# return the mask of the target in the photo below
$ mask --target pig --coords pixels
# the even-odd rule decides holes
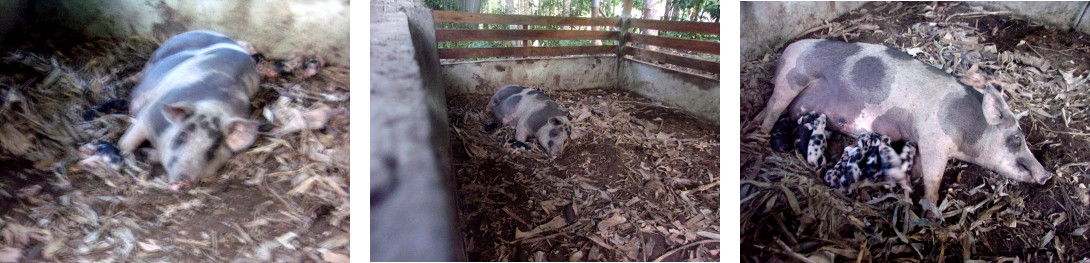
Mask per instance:
[[[216,32],[200,30],[183,33],[172,37],[155,51],[146,65],[139,82],[131,93],[129,109],[134,121],[118,142],[122,151],[131,153],[146,140],[156,150],[159,161],[167,173],[167,179],[173,189],[188,186],[199,178],[217,172],[230,157],[248,147],[257,138],[259,123],[246,118],[250,115],[250,99],[258,89],[259,81],[254,62],[248,53],[231,38]]]
[[[786,47],[776,69],[773,93],[766,106],[753,120],[766,133],[784,112],[794,117],[811,112],[827,114],[829,122],[828,128],[854,137],[864,132],[877,132],[897,141],[917,141],[919,154],[912,169],[922,175],[926,200],[937,205],[939,188],[946,162],[952,158],[976,164],[1016,181],[1046,184],[1051,175],[1029,150],[1018,121],[1025,113],[1013,114],[999,91],[991,84],[974,87],[961,83],[953,76],[895,49],[875,44],[851,43],[829,40],[808,39],[795,42]]]
[[[838,162],[830,170],[826,172],[826,180],[830,187],[837,188],[847,188],[849,193],[851,192],[849,186],[858,181],[859,178],[863,177],[862,172],[858,164],[863,158],[862,152],[858,146],[846,146]]]
[[[894,183],[902,187],[907,195],[912,192],[908,170],[911,164],[905,165],[902,155],[914,155],[914,143],[906,142],[902,149],[902,153],[896,152],[892,146],[889,138],[880,134],[869,132],[859,134],[856,144],[847,146],[837,163],[825,173],[824,179],[829,186],[835,188],[847,188],[849,193],[851,184],[858,182],[887,182]],[[911,162],[911,158],[906,161]]]
[[[797,130],[797,137],[795,142],[801,155],[806,156],[809,145],[810,136],[813,134],[813,129],[812,122],[818,116],[811,114],[803,114],[797,118],[798,129]]]
[[[556,158],[562,153],[571,131],[571,124],[566,114],[559,106],[556,101],[539,90],[517,85],[508,85],[497,90],[490,100],[486,108],[492,112],[497,122],[505,126],[511,126],[516,128],[515,140],[508,141],[505,146],[525,149],[528,137],[532,136],[536,138],[537,142],[551,158]]]
[[[824,152],[826,145],[826,135],[825,131],[826,123],[826,116],[822,113],[810,123],[813,130],[809,137],[808,148],[806,156],[808,164],[814,167],[821,167],[825,165]]]
[[[901,158],[901,170],[909,171],[913,165],[916,154],[916,143],[909,141],[902,146],[902,150],[899,157]]]
[[[769,139],[772,149],[779,152],[785,152],[791,150],[794,143],[792,136],[793,131],[796,127],[795,121],[786,116],[782,116],[775,124],[770,133]]]
[[[860,164],[861,169],[864,177],[872,178],[881,171],[881,167],[882,163],[880,159],[879,149],[882,142],[882,135],[870,132],[864,132],[857,137],[857,145],[861,148],[863,159],[863,163]],[[885,143],[888,144],[888,138],[887,136]]]
[[[881,161],[881,176],[875,177],[875,181],[889,181],[897,184],[904,190],[906,195],[911,193],[912,191],[910,180],[906,170],[903,169],[902,164],[902,159],[898,153],[886,142],[879,146],[879,153]]]

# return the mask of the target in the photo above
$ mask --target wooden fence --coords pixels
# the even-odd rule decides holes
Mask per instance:
[[[522,47],[478,48],[439,48],[438,52],[441,59],[465,59],[470,58],[593,55],[612,54],[622,58],[631,60],[656,61],[707,72],[719,73],[719,62],[656,51],[639,47],[649,45],[706,54],[719,55],[719,43],[715,42],[638,34],[630,32],[635,28],[701,34],[719,34],[719,23],[713,23],[647,20],[643,19],[564,17],[489,14],[446,11],[433,11],[434,22],[440,23],[519,25],[522,29],[480,30],[474,29],[436,29],[436,41],[522,41]],[[556,47],[530,47],[530,40],[616,40],[617,45],[562,46]],[[590,27],[593,30],[527,30],[527,25]],[[624,18],[629,13],[630,7],[626,6]]]

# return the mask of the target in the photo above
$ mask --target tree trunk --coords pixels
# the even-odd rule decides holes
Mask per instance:
[[[570,16],[570,14],[571,0],[563,0],[562,5],[562,9],[561,16],[568,17],[566,16]]]
[[[482,5],[481,0],[456,0],[455,2],[457,6],[458,11],[476,13],[480,13]]]
[[[506,14],[517,14],[516,11],[516,6],[514,0],[505,0],[505,7]],[[519,46],[520,41],[514,40],[515,41],[511,41],[511,45],[514,46]],[[519,29],[519,25],[509,25],[508,28],[511,29]]]
[[[674,20],[676,19],[675,10],[674,10],[676,7],[673,0],[664,0],[666,1],[665,8],[665,14],[663,20]]]
[[[645,0],[645,5],[642,11],[643,19],[654,20],[661,20],[662,18],[666,0]],[[652,29],[644,29],[645,34],[648,35],[658,36],[658,30]],[[647,48],[650,50],[658,50],[658,48],[654,46],[648,46]]]

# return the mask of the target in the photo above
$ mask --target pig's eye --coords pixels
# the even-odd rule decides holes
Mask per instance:
[[[1023,141],[1023,136],[1019,134],[1017,134],[1009,137],[1007,142],[1008,146],[1013,147],[1021,147],[1024,140]]]

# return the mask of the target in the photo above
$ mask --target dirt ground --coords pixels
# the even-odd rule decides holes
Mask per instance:
[[[897,261],[901,262],[986,261],[1073,262],[1090,258],[1086,232],[1090,223],[1088,190],[1090,149],[1090,123],[1086,114],[1088,98],[1086,79],[1090,65],[1090,42],[1085,34],[1061,30],[1028,22],[1003,12],[993,12],[955,2],[872,3],[817,28],[801,38],[821,38],[884,44],[914,54],[916,58],[959,76],[975,63],[998,80],[1008,83],[1002,87],[1013,112],[1028,110],[1031,114],[1020,121],[1031,151],[1054,176],[1046,186],[1013,182],[976,165],[950,160],[941,184],[939,209],[945,222],[927,216],[919,204],[923,191],[913,192],[911,205],[898,202],[901,190],[883,186],[866,188],[852,195],[842,195],[825,186],[819,174],[793,153],[772,152],[765,135],[755,131],[750,120],[763,108],[771,94],[774,65],[783,48],[742,64],[742,147],[741,151],[742,195],[742,261],[753,262],[808,261],[814,262],[851,261]],[[848,138],[839,134],[832,136],[829,152],[839,153]],[[922,189],[922,180],[913,177],[913,189]]]
[[[134,78],[159,43],[138,37],[111,39],[72,39],[67,35],[37,36],[24,44],[0,50],[0,194],[0,262],[347,262],[349,255],[349,113],[348,67],[326,67],[319,75],[305,80],[290,77],[262,80],[262,88],[253,100],[253,115],[249,118],[263,122],[263,131],[285,128],[284,118],[316,109],[332,116],[324,127],[278,135],[263,134],[246,150],[235,155],[216,176],[204,177],[191,189],[177,192],[167,189],[162,168],[138,156],[118,172],[84,170],[79,164],[78,146],[94,140],[116,141],[129,125],[125,110],[85,121],[83,111],[110,99],[126,98],[135,83]],[[273,122],[265,119],[272,112]]]
[[[652,261],[719,261],[719,236],[719,127],[622,90],[590,90],[545,92],[566,108],[574,126],[589,130],[588,135],[570,140],[561,156],[553,161],[540,150],[512,155],[501,145],[514,136],[514,128],[508,127],[488,132],[482,128],[494,118],[484,109],[491,94],[459,94],[448,97],[453,152],[460,203],[460,224],[469,261]]]

